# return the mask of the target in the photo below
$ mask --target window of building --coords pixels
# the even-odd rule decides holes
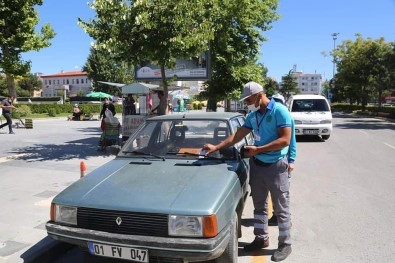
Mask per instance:
[[[66,83],[69,84],[69,80],[67,78]]]
[[[81,79],[81,84],[84,84],[84,79]]]
[[[76,79],[76,84],[79,84],[79,79]]]
[[[51,85],[51,80],[49,80],[49,85]]]
[[[60,82],[61,81],[57,80],[57,84],[60,84]]]

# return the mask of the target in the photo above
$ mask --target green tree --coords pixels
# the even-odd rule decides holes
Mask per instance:
[[[33,96],[34,91],[38,91],[38,90],[42,89],[42,82],[38,76],[30,73],[22,77],[18,82],[20,89],[26,91],[26,94],[28,94],[28,96]]]
[[[6,79],[4,74],[0,73],[0,96],[4,97],[8,94],[7,89],[7,84]]]
[[[268,96],[271,96],[275,94],[280,90],[280,87],[277,81],[269,77],[267,77],[265,83],[264,88]]]
[[[23,61],[21,57],[22,53],[30,51],[37,51],[45,47],[51,46],[49,40],[53,38],[55,34],[53,30],[49,24],[44,24],[39,33],[35,32],[35,27],[39,21],[39,17],[36,9],[35,8],[36,5],[42,5],[43,1],[41,0],[2,0],[0,7],[0,67],[6,75],[8,94],[16,96],[15,81],[14,82],[15,77],[27,74],[30,70],[30,61]]]
[[[297,81],[296,83],[295,79],[292,74],[292,70],[290,70],[287,75],[283,76],[282,78],[282,82],[280,86],[280,93],[283,94],[284,97],[287,102],[292,94],[297,94],[300,92],[298,88]]]
[[[364,40],[361,35],[357,34],[356,41],[346,40],[334,50],[334,54],[337,58],[336,62],[338,71],[335,77],[336,88],[343,91],[337,91],[337,94],[344,94],[351,103],[356,102],[362,104],[363,110],[368,102],[375,98],[380,99],[383,93],[393,85],[393,75],[394,69],[392,66],[391,57],[394,43],[386,43],[383,37],[376,40],[369,38]]]
[[[94,89],[102,91],[111,94],[119,94],[119,88],[106,85],[98,82],[99,81],[105,81],[119,83],[129,83],[133,81],[134,69],[133,64],[119,60],[115,58],[108,52],[104,50],[100,49],[91,48],[89,56],[84,66],[83,65],[83,70],[88,73],[88,77],[92,80]]]
[[[208,99],[208,110],[215,110],[216,105],[216,101],[224,99],[238,99],[244,84],[253,80],[264,85],[266,76],[267,70],[263,65],[256,64],[257,59],[261,42],[265,40],[261,33],[270,29],[270,24],[280,17],[275,12],[278,5],[278,0],[259,1],[257,0],[239,0],[237,1],[217,1],[218,8],[219,12],[211,17],[215,25],[215,37],[210,43],[212,78],[207,83],[206,96]]]
[[[177,58],[189,58],[200,54],[208,49],[208,42],[214,38],[215,26],[209,18],[213,10],[215,0],[197,0],[193,1],[183,0],[178,1],[158,0],[132,1],[122,0],[96,0],[89,4],[96,12],[96,19],[86,22],[79,20],[80,24],[96,42],[94,46],[98,49],[105,50],[121,60],[136,65],[148,60],[160,66],[163,86],[165,96],[160,100],[159,114],[165,114],[167,110],[168,84],[165,74],[165,69],[171,69],[175,67]]]

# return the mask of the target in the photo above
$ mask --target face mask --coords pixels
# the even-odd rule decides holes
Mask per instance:
[[[259,104],[257,108],[255,105],[256,103],[256,99],[255,102],[252,104],[247,106],[248,110],[254,112],[260,109],[260,105]]]

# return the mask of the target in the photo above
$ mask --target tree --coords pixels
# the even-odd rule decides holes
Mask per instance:
[[[96,19],[86,22],[79,20],[80,24],[95,41],[95,48],[105,50],[121,60],[136,65],[148,60],[160,66],[164,95],[161,99],[159,109],[159,114],[165,114],[167,110],[168,84],[165,74],[165,69],[175,67],[176,58],[189,58],[200,54],[208,49],[208,42],[214,38],[215,26],[209,16],[213,11],[213,0],[196,0],[192,1],[184,0],[177,1],[159,0],[142,0],[138,1],[118,0],[96,0],[89,4],[96,12]]]
[[[10,95],[16,96],[15,82],[14,77],[24,75],[30,71],[30,61],[23,61],[21,57],[22,53],[30,51],[37,51],[45,47],[51,46],[49,40],[53,38],[55,34],[53,30],[49,24],[44,24],[41,29],[40,33],[35,33],[35,26],[38,24],[39,20],[38,14],[34,7],[37,5],[42,5],[43,1],[41,0],[3,0],[0,6],[0,67],[6,75],[8,91]]]
[[[94,89],[102,91],[110,94],[114,94],[119,93],[119,89],[115,87],[111,87],[107,85],[99,83],[98,81],[104,81],[120,83],[129,83],[133,81],[134,67],[129,63],[122,61],[118,60],[112,56],[109,52],[103,50],[92,48],[91,47],[89,56],[84,66],[83,65],[83,70],[88,73],[88,77],[92,80]]]
[[[294,94],[298,94],[299,92],[298,86],[292,74],[292,70],[290,70],[287,75],[283,76],[282,78],[282,82],[280,86],[280,93],[282,93],[285,99],[285,101],[288,101],[291,95]]]
[[[23,89],[28,95],[29,96],[33,96],[34,92],[34,91],[41,90],[42,86],[42,82],[37,75],[35,75],[30,73],[26,75],[21,79],[17,82],[22,91]]]
[[[262,1],[237,0],[239,1],[217,1],[219,13],[212,16],[215,25],[217,25],[215,33],[215,38],[211,41],[210,46],[212,74],[212,79],[207,82],[206,96],[208,99],[208,110],[215,110],[216,105],[216,101],[223,99],[238,99],[243,85],[249,81],[253,80],[264,85],[266,76],[267,69],[262,65],[257,65],[256,63],[261,42],[265,40],[261,32],[266,31],[270,29],[270,24],[279,17],[275,12],[278,4],[278,0]]]
[[[368,101],[372,100],[375,96],[380,99],[384,91],[389,89],[394,82],[393,77],[394,68],[391,65],[391,55],[393,51],[393,47],[394,43],[386,43],[383,37],[376,40],[369,38],[364,40],[361,35],[357,34],[356,41],[346,40],[334,50],[334,55],[338,58],[336,61],[338,72],[335,77],[337,88],[343,89],[343,94],[345,94],[352,104],[355,101],[362,104],[362,110],[367,105]]]
[[[277,81],[269,77],[267,77],[265,83],[264,88],[268,96],[272,96],[272,95],[276,94],[276,92],[280,90],[280,87]]]

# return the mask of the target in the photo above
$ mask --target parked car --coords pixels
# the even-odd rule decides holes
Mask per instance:
[[[293,118],[295,122],[295,135],[320,135],[324,140],[328,140],[332,131],[332,115],[330,105],[325,97],[320,95],[294,95],[291,99],[289,105],[289,109]]]
[[[225,112],[226,113],[190,113],[159,116],[146,119],[142,126],[128,139],[115,158],[82,178],[64,190],[53,199],[51,207],[51,217],[46,226],[48,235],[54,239],[84,247],[93,255],[124,259],[139,262],[169,262],[176,263],[205,261],[227,263],[236,263],[238,256],[238,239],[241,235],[241,217],[245,202],[249,194],[249,170],[248,159],[241,156],[240,150],[243,145],[252,143],[253,139],[251,134],[235,146],[205,155],[202,146],[207,143],[217,143],[236,131],[244,122],[245,118],[242,114]]]

